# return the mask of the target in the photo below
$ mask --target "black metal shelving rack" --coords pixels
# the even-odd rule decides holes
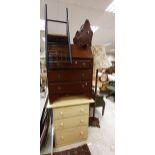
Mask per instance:
[[[69,60],[70,63],[72,63],[72,57],[71,53],[70,38],[69,26],[68,13],[68,8],[66,8],[66,21],[62,21],[58,20],[48,19],[47,12],[47,4],[45,4],[45,46],[46,60],[46,66],[48,71],[48,59],[49,61],[48,56],[49,56],[48,53],[48,22],[55,22],[63,24],[66,24],[66,34],[67,38],[68,42],[67,40],[68,46],[69,58],[66,60]]]

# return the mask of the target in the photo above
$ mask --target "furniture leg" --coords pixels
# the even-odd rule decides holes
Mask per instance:
[[[105,106],[105,102],[103,98],[103,102],[102,113],[102,117],[104,114]]]
[[[96,71],[96,75],[95,88],[95,97],[94,95],[95,100],[93,112],[93,119],[95,117],[95,113],[96,105],[96,99],[97,87],[98,75],[98,68]]]
[[[94,103],[93,114],[93,119],[95,116],[95,112],[96,106],[96,102]]]

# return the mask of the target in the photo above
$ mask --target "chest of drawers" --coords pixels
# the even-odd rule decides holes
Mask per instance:
[[[93,65],[93,57],[90,48],[86,48],[86,49],[78,47],[77,45],[71,45],[72,63],[68,62],[59,61],[55,62],[51,61],[51,59],[49,56],[48,63],[48,71],[47,73],[48,81],[49,95],[50,103],[52,103],[57,99],[60,97],[64,96],[83,95],[84,95],[90,98],[92,97],[92,85]],[[51,45],[47,48],[49,49],[49,54],[53,49],[58,50],[58,46]]]
[[[86,140],[88,136],[88,128],[89,108],[89,103],[93,103],[94,101],[93,99],[89,99],[83,96],[73,96],[71,97],[65,97],[61,98],[56,101],[51,105],[48,106],[48,108],[52,108],[53,110],[53,120],[54,134],[55,140],[54,138],[55,146],[56,147],[58,147],[74,143]]]

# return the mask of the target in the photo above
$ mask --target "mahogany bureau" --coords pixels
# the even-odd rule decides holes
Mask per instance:
[[[92,85],[93,65],[93,58],[92,53],[90,48],[80,48],[79,46],[75,45],[71,45],[71,47],[72,63],[68,62],[58,61],[54,64],[51,60],[50,54],[55,50],[59,50],[64,49],[64,46],[62,45],[57,46],[51,45],[52,46],[48,46],[48,56],[49,54],[48,63],[48,72],[47,70],[48,83],[49,95],[50,103],[54,102],[54,101],[60,97],[64,96],[83,95],[88,96],[86,97],[92,98]]]

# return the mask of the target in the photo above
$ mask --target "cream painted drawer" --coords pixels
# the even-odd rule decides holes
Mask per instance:
[[[65,119],[59,120],[54,120],[54,126],[55,130],[61,130],[69,128],[77,127],[82,126],[88,126],[88,115],[84,115],[82,116],[78,116]]]
[[[70,117],[85,115],[88,115],[89,113],[89,104],[85,105],[81,105],[77,106],[66,107],[58,108],[53,109],[53,119],[56,120],[62,119]]]
[[[69,128],[71,129],[59,130],[55,131],[55,145],[56,147],[70,144],[82,141],[87,139],[88,133],[88,127],[86,126],[81,126],[83,127]]]

